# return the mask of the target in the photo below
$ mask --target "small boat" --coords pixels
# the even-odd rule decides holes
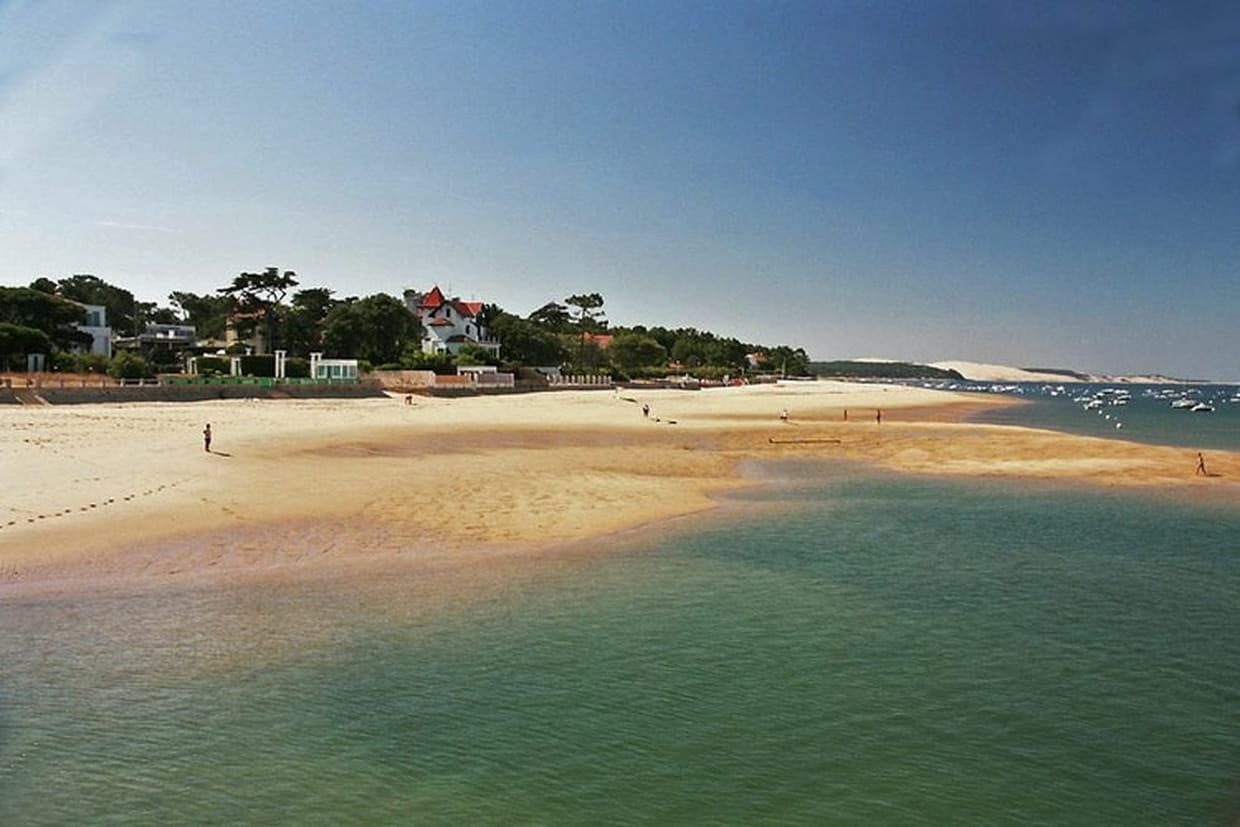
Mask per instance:
[[[1201,404],[1195,398],[1184,397],[1175,400],[1170,403],[1170,407],[1178,409],[1190,409],[1199,404]]]
[[[1189,409],[1192,412],[1197,412],[1214,413],[1214,407],[1204,402],[1199,402]]]

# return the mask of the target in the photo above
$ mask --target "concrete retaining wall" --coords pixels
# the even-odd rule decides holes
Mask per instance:
[[[139,402],[188,402],[221,399],[236,399],[257,398],[261,399],[368,398],[383,396],[382,389],[370,384],[300,384],[296,385],[281,385],[267,388],[254,385],[192,385],[158,386],[66,387],[44,387],[38,390],[38,395],[51,404],[85,404]],[[6,392],[0,389],[0,402],[9,401],[4,398]]]

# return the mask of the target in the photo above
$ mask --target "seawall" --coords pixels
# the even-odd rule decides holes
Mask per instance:
[[[249,398],[272,399],[365,398],[381,397],[385,395],[379,387],[367,383],[351,384],[324,384],[285,384],[269,387],[257,385],[156,385],[133,386],[43,387],[36,389],[0,388],[0,404],[22,404],[21,395],[30,396],[32,390],[42,400],[52,405],[142,402],[189,402],[222,399],[244,399]]]

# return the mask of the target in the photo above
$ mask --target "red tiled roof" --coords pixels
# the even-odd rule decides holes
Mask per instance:
[[[419,304],[419,308],[434,308],[438,307],[444,303],[445,299],[438,286],[434,286],[430,292],[422,298]]]
[[[481,311],[483,306],[483,302],[467,302],[458,300],[454,300],[453,304],[459,313],[464,316],[471,317],[476,317]]]

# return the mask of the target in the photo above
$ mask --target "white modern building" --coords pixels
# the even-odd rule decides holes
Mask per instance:
[[[86,304],[78,302],[73,302],[86,310],[86,320],[84,324],[77,325],[78,329],[92,337],[92,341],[88,352],[111,358],[113,354],[113,333],[107,321],[107,309],[105,305]]]

